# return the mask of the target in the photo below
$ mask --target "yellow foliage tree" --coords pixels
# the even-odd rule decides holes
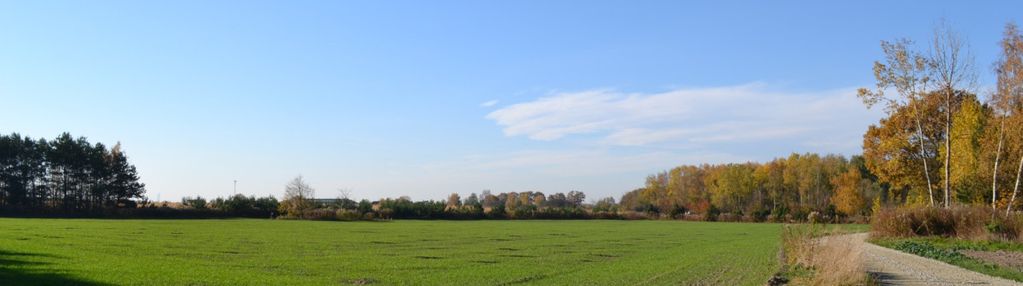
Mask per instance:
[[[948,179],[951,186],[953,200],[963,203],[984,203],[986,182],[990,181],[988,172],[981,172],[980,160],[982,155],[981,135],[983,135],[986,118],[984,108],[974,95],[964,95],[962,99],[961,106],[952,119],[952,124],[950,134],[953,153],[950,157],[950,175]],[[938,153],[943,159],[947,156],[945,152],[946,148],[941,148]]]
[[[860,171],[851,167],[848,171],[832,179],[832,184],[834,187],[834,194],[832,197],[832,202],[835,206],[838,212],[848,215],[862,214],[866,206],[866,202],[863,193],[864,182]]]

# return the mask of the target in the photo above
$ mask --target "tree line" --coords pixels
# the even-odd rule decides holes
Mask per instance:
[[[711,220],[780,221],[804,220],[812,211],[834,219],[836,215],[853,216],[866,214],[872,201],[883,196],[882,187],[866,167],[862,156],[855,156],[849,159],[836,155],[809,154],[793,154],[786,158],[779,158],[766,163],[758,163],[686,165],[648,176],[644,187],[627,193],[620,200],[621,210],[657,214],[665,217]]]
[[[200,212],[207,212],[209,216],[225,216],[248,217],[262,218],[273,217],[279,208],[279,202],[275,197],[271,196],[259,197],[236,194],[225,198],[219,197],[214,199],[208,200],[200,196],[193,197],[187,196],[182,198],[180,206]]]
[[[341,190],[341,196],[335,199],[312,199],[314,189],[306,183],[303,177],[299,176],[289,182],[285,187],[285,194],[279,205],[279,214],[284,218],[342,220],[377,219],[576,219],[599,218],[618,218],[618,213],[613,198],[607,198],[595,204],[584,204],[586,196],[583,192],[576,191],[552,193],[548,195],[537,191],[497,193],[485,190],[479,194],[473,193],[464,198],[454,192],[445,200],[430,200],[414,201],[406,195],[396,198],[384,198],[377,201],[362,200],[357,202],[348,198],[348,192]]]
[[[139,181],[139,175],[134,165],[130,164],[119,143],[108,149],[103,143],[92,144],[84,137],[73,138],[69,133],[64,133],[52,140],[36,139],[14,133],[9,135],[0,135],[0,208],[19,209],[95,210],[105,208],[135,208],[138,200],[144,197],[145,185]]]
[[[786,217],[801,217],[810,213],[838,216],[868,215],[881,206],[926,206],[948,208],[955,205],[984,204],[1007,213],[1020,208],[1019,194],[1023,178],[1023,105],[1023,37],[1014,23],[1008,23],[999,46],[1001,53],[992,70],[997,82],[993,91],[977,92],[975,81],[977,74],[967,43],[947,25],[938,26],[932,39],[922,46],[907,38],[880,42],[884,58],[874,63],[875,88],[860,88],[857,93],[868,109],[880,106],[887,115],[868,129],[863,137],[863,154],[848,159],[833,155],[799,154],[765,163],[683,166],[649,176],[643,188],[627,193],[621,200],[623,209],[650,212],[669,216],[687,214],[744,216],[750,219],[778,219]]]

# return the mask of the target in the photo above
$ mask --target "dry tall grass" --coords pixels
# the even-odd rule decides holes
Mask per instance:
[[[820,238],[817,254],[813,256],[810,263],[816,271],[810,285],[859,285],[870,284],[868,278],[865,267],[863,253],[863,241],[851,235],[834,235]]]
[[[1018,215],[1007,215],[984,206],[958,206],[950,208],[916,207],[885,208],[877,211],[871,221],[871,234],[878,237],[899,237],[938,236],[970,240],[998,240],[1023,242],[1023,219]]]
[[[796,273],[806,271],[809,275],[794,277],[792,284],[799,285],[871,285],[871,280],[864,267],[863,248],[863,241],[852,235],[829,233],[823,226],[811,224],[809,225],[786,225],[783,235],[783,243],[786,266],[790,268],[789,272]]]

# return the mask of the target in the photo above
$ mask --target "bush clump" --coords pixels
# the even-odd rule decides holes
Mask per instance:
[[[874,236],[883,237],[902,237],[935,236],[971,240],[989,240],[1020,241],[1023,228],[1023,219],[1018,215],[1007,215],[982,206],[958,206],[950,208],[917,207],[883,208],[876,212],[871,220],[871,231]]]

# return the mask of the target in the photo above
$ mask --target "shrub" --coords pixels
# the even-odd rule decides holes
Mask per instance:
[[[692,221],[703,221],[705,220],[705,216],[700,214],[695,214],[691,213],[689,214],[685,214],[682,218],[683,220]]]
[[[995,216],[990,222],[985,225],[985,229],[989,234],[993,240],[1019,241],[1023,240],[1023,220],[1018,216],[1011,216],[1007,217],[1001,216]]]
[[[773,218],[774,219],[769,218],[773,222],[783,222],[785,217],[789,212],[788,208],[784,205],[779,205],[781,206],[774,207],[771,211],[771,215],[769,216]]]
[[[623,216],[618,214],[618,213],[607,211],[602,211],[598,212],[594,212],[590,214],[590,218],[593,219],[623,219]]]
[[[823,222],[822,217],[820,213],[815,211],[811,211],[807,216],[807,221],[810,223],[816,223]]]
[[[971,240],[998,240],[1017,241],[1021,239],[1020,233],[1023,229],[1023,222],[1017,214],[1008,216],[984,206],[958,206],[950,208],[918,207],[882,208],[875,213],[871,220],[871,231],[874,236],[890,237],[938,236]]]
[[[622,213],[621,217],[624,219],[629,220],[641,220],[650,219],[650,218],[649,214],[645,212],[627,211]]]
[[[189,197],[185,196],[187,197],[182,198],[182,205],[196,209],[206,209],[207,207],[207,203],[206,199],[205,199],[200,196],[194,197],[196,198]]]
[[[386,208],[382,208],[384,209],[379,210],[377,214],[377,216],[381,219],[391,219],[393,214],[394,213],[392,209]]]
[[[675,218],[685,214],[687,211],[686,207],[675,205],[674,206],[669,208],[667,213],[669,217],[674,219]]]
[[[333,210],[325,209],[314,209],[312,210],[307,210],[302,213],[301,218],[309,220],[336,220],[336,214]]]
[[[704,220],[707,221],[714,221],[718,220],[718,217],[720,213],[720,210],[716,207],[714,205],[710,205],[710,206],[706,213],[705,212]]]
[[[771,210],[762,209],[761,210],[757,210],[752,213],[752,221],[758,222],[762,222],[767,221],[769,216],[771,215]]]
[[[716,221],[729,222],[736,222],[741,221],[742,217],[743,216],[735,214],[729,213],[722,213],[717,216]]]
[[[802,221],[806,220],[809,216],[811,212],[811,210],[807,209],[797,209],[787,214],[786,217],[787,221],[792,221],[790,222],[798,221]]]
[[[356,211],[346,210],[337,210],[336,212],[336,216],[335,216],[337,220],[348,221],[353,221],[361,219],[361,215]]]

